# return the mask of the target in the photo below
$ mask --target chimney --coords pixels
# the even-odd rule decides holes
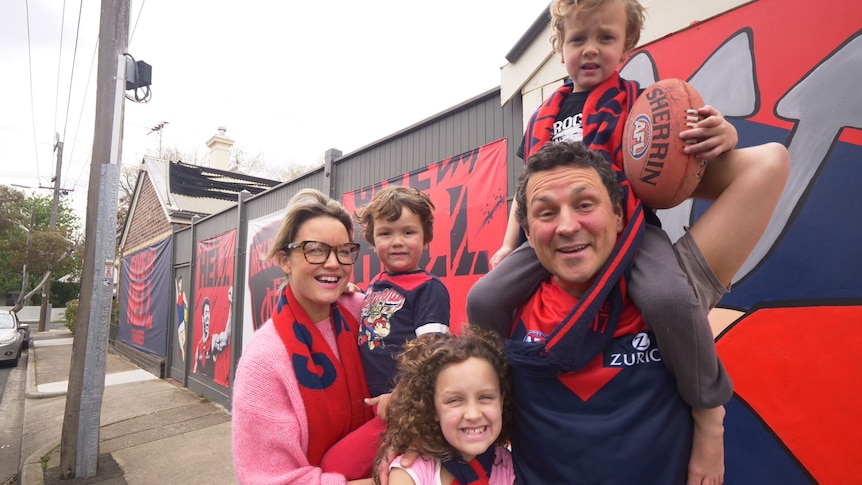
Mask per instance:
[[[210,149],[209,158],[209,166],[212,168],[226,171],[230,170],[229,165],[230,149],[233,145],[234,141],[226,136],[226,128],[220,125],[217,130],[217,134],[213,135],[205,144]]]

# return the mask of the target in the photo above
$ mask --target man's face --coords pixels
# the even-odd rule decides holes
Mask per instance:
[[[526,188],[528,239],[542,265],[552,274],[555,280],[564,290],[577,297],[581,297],[610,256],[623,225],[621,214],[612,204],[607,190],[596,169],[566,166],[532,174]]]
[[[180,277],[178,280],[177,278],[177,283],[178,293],[181,293],[182,291],[182,280]]]
[[[202,314],[202,329],[203,327],[202,336],[202,340],[206,340],[209,336],[210,320],[210,304],[204,304]]]

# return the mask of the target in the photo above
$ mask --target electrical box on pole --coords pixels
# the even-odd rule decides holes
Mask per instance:
[[[136,90],[134,89],[150,86],[151,82],[152,69],[150,65],[141,60],[135,61],[133,59],[126,57],[125,88],[127,90]]]

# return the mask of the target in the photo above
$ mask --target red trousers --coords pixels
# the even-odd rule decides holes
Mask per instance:
[[[379,416],[376,416],[334,444],[322,457],[321,466],[324,472],[343,474],[347,480],[353,480],[371,477],[372,469],[380,443],[380,436],[385,429],[385,425]]]

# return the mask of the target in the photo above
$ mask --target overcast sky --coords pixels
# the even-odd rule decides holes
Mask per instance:
[[[317,163],[328,148],[338,148],[346,154],[499,85],[506,54],[547,6],[548,0],[438,0],[432,3],[397,0],[344,1],[131,0],[129,54],[152,65],[152,100],[144,105],[126,101],[123,164],[133,165],[162,146],[206,155],[205,143],[220,125],[250,156],[260,153],[267,164],[278,166]],[[68,189],[83,223],[93,132],[97,46],[100,0],[2,0],[0,16],[0,181],[33,187],[48,186],[55,170],[53,150],[55,131],[64,142],[63,189]],[[168,121],[160,135],[148,134],[153,126]]]

